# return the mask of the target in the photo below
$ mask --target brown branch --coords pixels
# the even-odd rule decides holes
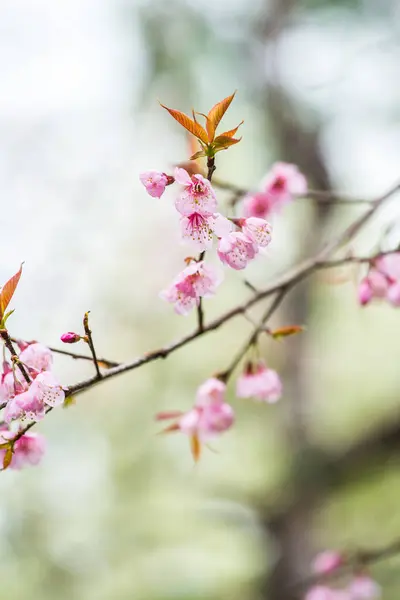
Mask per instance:
[[[340,193],[334,193],[327,191],[314,190],[310,189],[306,194],[296,195],[297,198],[301,198],[313,200],[320,203],[327,204],[361,205],[369,205],[373,203],[373,200],[363,199]],[[216,187],[223,190],[229,191],[233,193],[233,197],[230,203],[232,207],[244,196],[251,193],[254,193],[254,190],[244,188],[231,183],[216,179],[214,179],[212,184]]]
[[[93,362],[93,357],[87,355],[74,352],[67,350],[61,349],[46,345],[46,347],[54,353],[62,355],[68,356],[73,359],[78,360],[84,360],[88,361]],[[106,368],[119,366],[122,363],[104,358],[97,358],[99,365],[103,364]],[[12,342],[17,344],[21,343],[28,344],[34,342],[28,342],[24,340],[14,338],[10,338]]]
[[[31,383],[31,379],[25,367],[18,359],[18,355],[16,352],[11,339],[7,330],[5,329],[0,330],[0,334],[5,344],[11,355],[11,360],[16,364],[24,378],[29,385]]]
[[[264,321],[268,319],[288,290],[307,277],[315,270],[339,265],[338,261],[328,262],[327,258],[353,237],[372,216],[383,203],[387,199],[400,190],[400,182],[384,194],[373,201],[370,208],[347,227],[340,236],[327,245],[315,256],[304,261],[294,268],[287,271],[276,281],[257,293],[249,300],[233,308],[218,318],[211,322],[200,331],[199,329],[164,347],[153,351],[131,361],[111,368],[99,378],[97,374],[68,388],[66,392],[66,396],[82,392],[105,380],[138,368],[143,365],[168,356],[177,350],[185,346],[199,337],[216,330],[235,317],[244,313],[254,305],[273,294],[277,292],[277,297],[265,315]],[[341,260],[340,265],[349,262],[354,262],[355,257],[348,257]],[[358,262],[366,262],[368,258],[358,258]],[[261,323],[256,329],[263,327],[265,323]]]

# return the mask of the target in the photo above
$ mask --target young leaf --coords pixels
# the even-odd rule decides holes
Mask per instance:
[[[0,316],[1,320],[4,317],[5,311],[12,298],[20,279],[22,272],[22,263],[19,270],[19,271],[5,283],[0,293]]]
[[[286,326],[270,332],[270,335],[275,339],[279,339],[300,333],[305,330],[302,326],[296,325],[292,325],[290,326]]]
[[[226,148],[232,145],[236,144],[240,142],[242,138],[233,138],[220,135],[215,138],[214,143],[215,145],[220,146],[226,147]]]
[[[201,150],[197,152],[190,157],[190,160],[197,160],[199,158],[204,157],[206,156],[206,152],[205,154],[204,150]]]
[[[205,143],[208,143],[208,139],[206,130],[198,123],[190,118],[185,114],[179,111],[172,109],[165,106],[160,103],[162,107],[166,109],[171,115],[177,121],[188,131]]]
[[[237,127],[234,128],[226,132],[221,133],[218,137],[225,137],[232,138],[235,134],[239,128],[244,122],[243,120],[242,120]]]
[[[214,138],[215,132],[222,118],[229,107],[234,97],[236,92],[235,92],[230,96],[229,96],[220,102],[214,105],[208,114],[206,124],[208,136],[208,140],[211,142]]]
[[[3,460],[3,470],[7,469],[11,463],[13,455],[13,453],[11,447],[8,447],[8,448],[5,453]]]

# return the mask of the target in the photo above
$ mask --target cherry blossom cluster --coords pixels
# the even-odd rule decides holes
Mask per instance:
[[[296,165],[278,162],[273,165],[271,169],[264,178],[261,183],[259,191],[247,194],[243,200],[243,211],[245,217],[256,217],[265,219],[275,212],[279,211],[284,205],[297,196],[305,196],[308,188],[305,176],[301,173]]]
[[[393,252],[393,253],[382,255],[372,260],[369,265],[368,273],[360,282],[358,291],[359,301],[362,306],[366,305],[374,299],[383,299],[393,306],[397,307],[400,306],[400,252]]]
[[[333,587],[326,585],[316,585],[310,588],[306,594],[305,600],[378,600],[381,596],[381,590],[379,586],[370,576],[364,568],[362,569],[355,569],[352,575],[344,587]],[[316,576],[327,576],[331,575],[345,564],[344,558],[339,552],[328,550],[321,553],[314,559],[313,565],[313,571]]]
[[[20,435],[21,430],[29,423],[40,421],[44,418],[47,409],[63,404],[65,397],[65,391],[52,371],[53,361],[52,352],[42,344],[35,342],[29,344],[20,342],[19,352],[11,364],[4,360],[0,383],[0,400],[5,406],[3,415],[4,423],[0,431],[1,450],[3,454],[7,451],[7,446],[13,447],[10,468],[19,468],[25,464],[37,464],[45,450],[45,444],[41,435],[27,432]],[[17,366],[22,365],[29,382],[25,378]]]

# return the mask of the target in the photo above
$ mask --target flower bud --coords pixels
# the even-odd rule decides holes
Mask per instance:
[[[373,291],[369,281],[366,277],[365,279],[363,279],[359,285],[358,291],[358,295],[359,303],[363,306],[369,303],[373,296]]]
[[[78,342],[81,340],[81,336],[79,334],[72,332],[67,332],[62,335],[60,339],[64,343],[70,344]]]

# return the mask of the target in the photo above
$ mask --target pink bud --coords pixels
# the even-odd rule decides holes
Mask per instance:
[[[359,285],[358,290],[358,298],[361,305],[363,306],[369,303],[373,296],[373,291],[370,283],[368,279],[369,278],[364,278]]]
[[[79,334],[72,332],[67,332],[62,335],[60,339],[64,343],[70,344],[75,343],[81,340],[81,336]]]

